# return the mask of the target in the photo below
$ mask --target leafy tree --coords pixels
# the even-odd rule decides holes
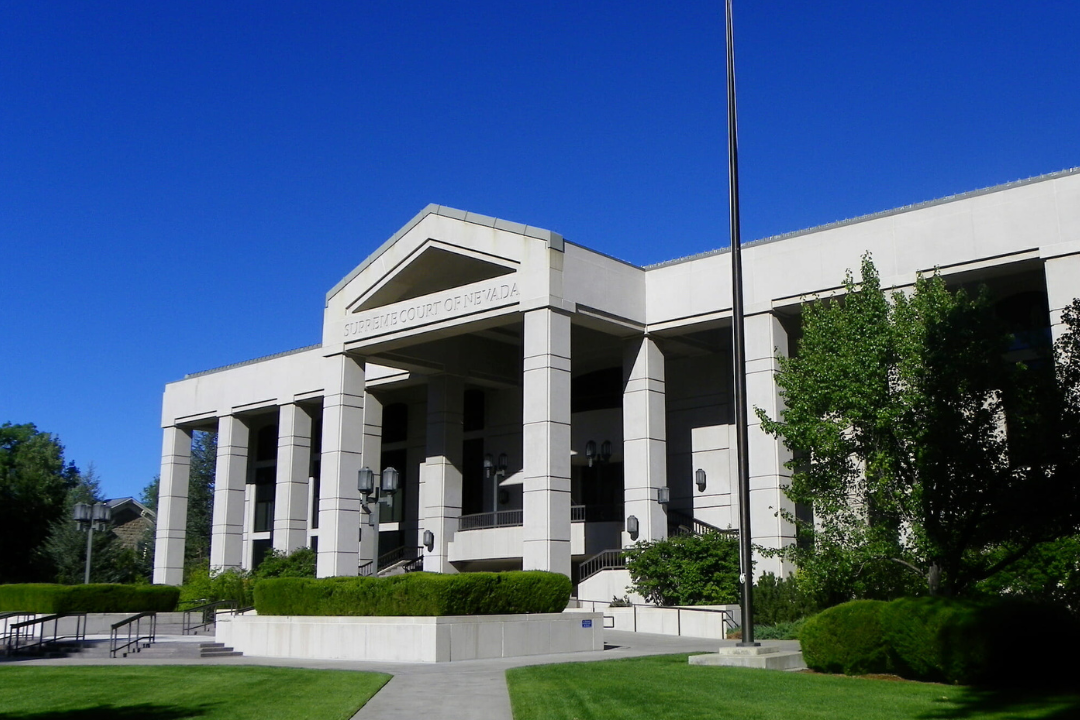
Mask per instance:
[[[252,575],[257,579],[280,577],[307,577],[314,578],[316,574],[316,554],[311,548],[301,547],[288,554],[277,550],[272,550],[266,554],[258,567]]]
[[[956,595],[1014,563],[1037,544],[1075,532],[1080,511],[1074,467],[1062,452],[1063,412],[1056,386],[1022,364],[1003,361],[1010,338],[997,321],[987,293],[949,292],[940,276],[919,277],[911,296],[898,292],[887,298],[871,259],[865,256],[858,284],[849,273],[843,300],[813,302],[803,309],[803,334],[796,357],[780,358],[777,379],[786,407],[777,420],[758,410],[765,431],[781,438],[794,453],[789,498],[814,508],[814,521],[793,519],[806,542],[785,549],[819,600],[831,604],[852,597],[889,597],[921,590]],[[1075,336],[1079,328],[1075,316],[1069,334]]]
[[[641,541],[624,551],[632,583],[630,590],[659,606],[678,605],[735,604],[740,601],[738,541],[722,533],[707,533],[700,535],[677,536],[655,541]]]
[[[193,437],[188,493],[187,532],[185,547],[185,565],[197,565],[209,562],[212,527],[212,514],[217,453],[217,433],[197,431]]]
[[[73,463],[65,463],[62,446],[53,434],[41,432],[32,424],[15,425],[5,422],[0,428],[0,549],[0,583],[46,581],[50,579],[50,568],[42,562],[37,552],[48,536],[50,525],[61,517],[65,510],[65,501],[68,490],[76,484],[79,474]]]

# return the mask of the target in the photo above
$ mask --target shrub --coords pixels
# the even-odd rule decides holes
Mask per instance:
[[[632,590],[656,605],[736,604],[740,601],[738,545],[737,540],[720,533],[708,533],[701,535],[678,536],[656,541],[642,541],[625,550],[626,564],[632,580]]]
[[[830,608],[806,620],[801,629],[799,637],[807,666],[818,671],[849,674],[859,674],[892,672],[895,665],[891,649],[885,640],[880,615],[887,602],[872,600],[857,600]]]
[[[569,600],[571,584],[568,578],[559,574],[537,571],[500,573],[469,573],[446,575],[427,573],[413,573],[383,578],[360,577],[312,579],[306,578],[273,578],[260,581],[255,588],[255,605],[259,615],[391,616],[479,615],[562,612]]]
[[[111,613],[131,613],[152,611],[165,612],[175,610],[179,597],[179,588],[168,586],[105,584],[76,585],[72,586],[51,584],[10,584],[0,586],[0,611],[13,611],[46,614],[80,612]]]
[[[1065,647],[1074,646],[1080,639],[1080,626],[1066,609],[1018,599],[962,600],[943,598],[896,599],[881,611],[881,623],[885,639],[893,650],[898,675],[912,679],[995,686],[1034,686],[1057,685],[1069,679],[1052,663],[1032,663],[1025,660],[1031,653],[1031,638],[1014,630],[1018,624],[1053,629],[1055,643]]]
[[[211,572],[207,565],[190,569],[186,582],[181,588],[181,602],[188,605],[221,600],[230,600],[238,607],[247,607],[253,604],[253,591],[254,579],[250,573],[235,569]]]
[[[277,550],[271,550],[264,558],[258,567],[252,574],[256,579],[280,577],[305,577],[314,578],[316,574],[316,554],[311,548],[301,547],[287,554]]]
[[[777,578],[773,573],[766,573],[759,577],[754,587],[754,617],[757,622],[768,626],[791,623],[814,614],[818,609],[810,595],[801,588],[795,575],[790,575],[786,578]]]

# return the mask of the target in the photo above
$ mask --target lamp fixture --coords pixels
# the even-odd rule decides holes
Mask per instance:
[[[423,544],[430,553],[433,550],[435,541],[434,535],[431,530],[425,530],[423,537]]]
[[[365,510],[369,510],[369,503],[372,502],[388,504],[399,488],[400,482],[400,473],[393,467],[386,467],[380,475],[379,483],[375,484],[375,472],[367,466],[358,471],[357,487],[360,494],[361,504]]]
[[[631,539],[636,541],[639,534],[639,522],[637,516],[631,515],[626,518],[625,528]]]
[[[599,453],[597,443],[593,439],[586,442],[585,450],[585,454],[589,467],[593,467],[594,462],[603,464],[610,461],[612,454],[612,444],[610,440],[603,441],[599,446]]]
[[[597,447],[595,441],[590,440],[586,442],[585,453],[588,463],[588,467],[592,467],[597,453]]]
[[[661,505],[667,505],[670,501],[670,488],[666,486],[658,488],[658,493],[657,502]]]
[[[85,503],[77,503],[73,508],[73,518],[77,523],[79,527],[87,532],[87,540],[84,579],[84,583],[89,584],[92,558],[92,540],[94,531],[105,531],[111,518],[111,510],[105,502],[98,502],[92,505]]]
[[[706,472],[700,468],[695,471],[695,481],[699,492],[703,492],[706,488]]]

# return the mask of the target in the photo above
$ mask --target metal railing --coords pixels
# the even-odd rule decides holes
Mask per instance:
[[[467,515],[460,516],[458,530],[463,531],[503,527],[523,526],[523,510],[518,509]]]
[[[704,522],[680,511],[669,508],[668,513],[669,535],[701,535],[711,533],[729,534],[734,536],[738,535],[738,529],[729,529],[725,530]]]
[[[591,558],[582,562],[578,569],[578,584],[587,578],[605,569],[622,569],[626,567],[625,562],[625,555],[623,549],[609,549],[601,552]]]
[[[236,603],[231,600],[218,600],[193,607],[184,611],[182,630],[182,635],[195,634],[200,630],[215,624],[218,610],[234,610]],[[192,617],[198,612],[198,618]]]
[[[739,627],[730,611],[716,608],[703,608],[672,606],[660,606],[649,604],[630,603],[618,605],[614,607],[632,607],[633,631],[637,633],[638,623],[638,608],[644,608],[653,610],[674,612],[676,616],[676,635],[681,636],[683,613],[707,613],[720,615],[723,631],[720,639],[726,639],[727,632]],[[596,612],[597,603],[608,608],[612,607],[612,601],[598,601],[578,599],[578,607],[584,610],[583,603],[589,603],[591,611]],[[605,629],[614,629],[614,616],[604,615]],[[610,617],[611,625],[607,625]]]
[[[405,561],[402,569],[406,572],[416,571],[416,564],[420,563],[422,568],[422,547],[401,546],[381,555],[376,561],[368,561],[358,566],[358,575],[367,577],[376,576],[380,570]]]
[[[573,523],[586,522],[586,505],[571,505],[571,522]]]
[[[358,566],[358,576],[369,577],[375,575],[375,566],[374,561],[368,561]]]
[[[148,648],[156,639],[156,629],[157,621],[156,612],[150,611],[137,614],[111,625],[110,642],[110,657],[115,658],[117,653],[123,651],[122,657],[126,657],[129,653],[128,648],[134,647],[133,652],[139,653],[144,647]],[[120,632],[122,628],[126,628],[126,642],[121,643],[122,637]],[[144,627],[147,631],[143,632]]]
[[[14,654],[39,648],[43,649],[47,646],[66,640],[76,642],[84,642],[86,632],[86,613],[60,613],[39,617],[9,625],[5,645],[5,653]],[[59,621],[66,618],[75,618],[75,634],[60,634],[59,629]],[[48,623],[52,623],[52,633],[46,633]]]

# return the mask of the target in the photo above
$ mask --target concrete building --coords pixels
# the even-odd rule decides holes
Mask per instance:
[[[420,551],[424,569],[442,572],[518,568],[551,570],[577,577],[576,566],[606,550],[665,536],[675,527],[699,521],[720,528],[739,527],[733,453],[730,259],[726,249],[640,268],[575,244],[554,232],[431,204],[327,292],[321,344],[187,376],[166,386],[155,582],[176,584],[182,576],[188,472],[192,431],[219,432],[211,562],[216,568],[253,567],[270,547],[285,551],[306,545],[317,549],[319,576],[354,575]],[[1060,310],[1080,292],[1080,168],[746,244],[744,254],[749,403],[775,415],[782,405],[773,380],[777,353],[788,353],[799,331],[800,308],[811,297],[839,293],[845,273],[871,252],[885,286],[902,287],[938,267],[950,284],[989,283],[1023,338],[1043,342],[1060,326]],[[794,529],[777,511],[795,511],[781,490],[788,476],[785,447],[752,426],[750,432],[752,541],[768,548],[793,543]],[[360,498],[358,471],[397,469],[401,488],[383,504]],[[777,560],[763,559],[756,570],[785,572]],[[636,538],[626,531],[630,515],[637,520]]]

